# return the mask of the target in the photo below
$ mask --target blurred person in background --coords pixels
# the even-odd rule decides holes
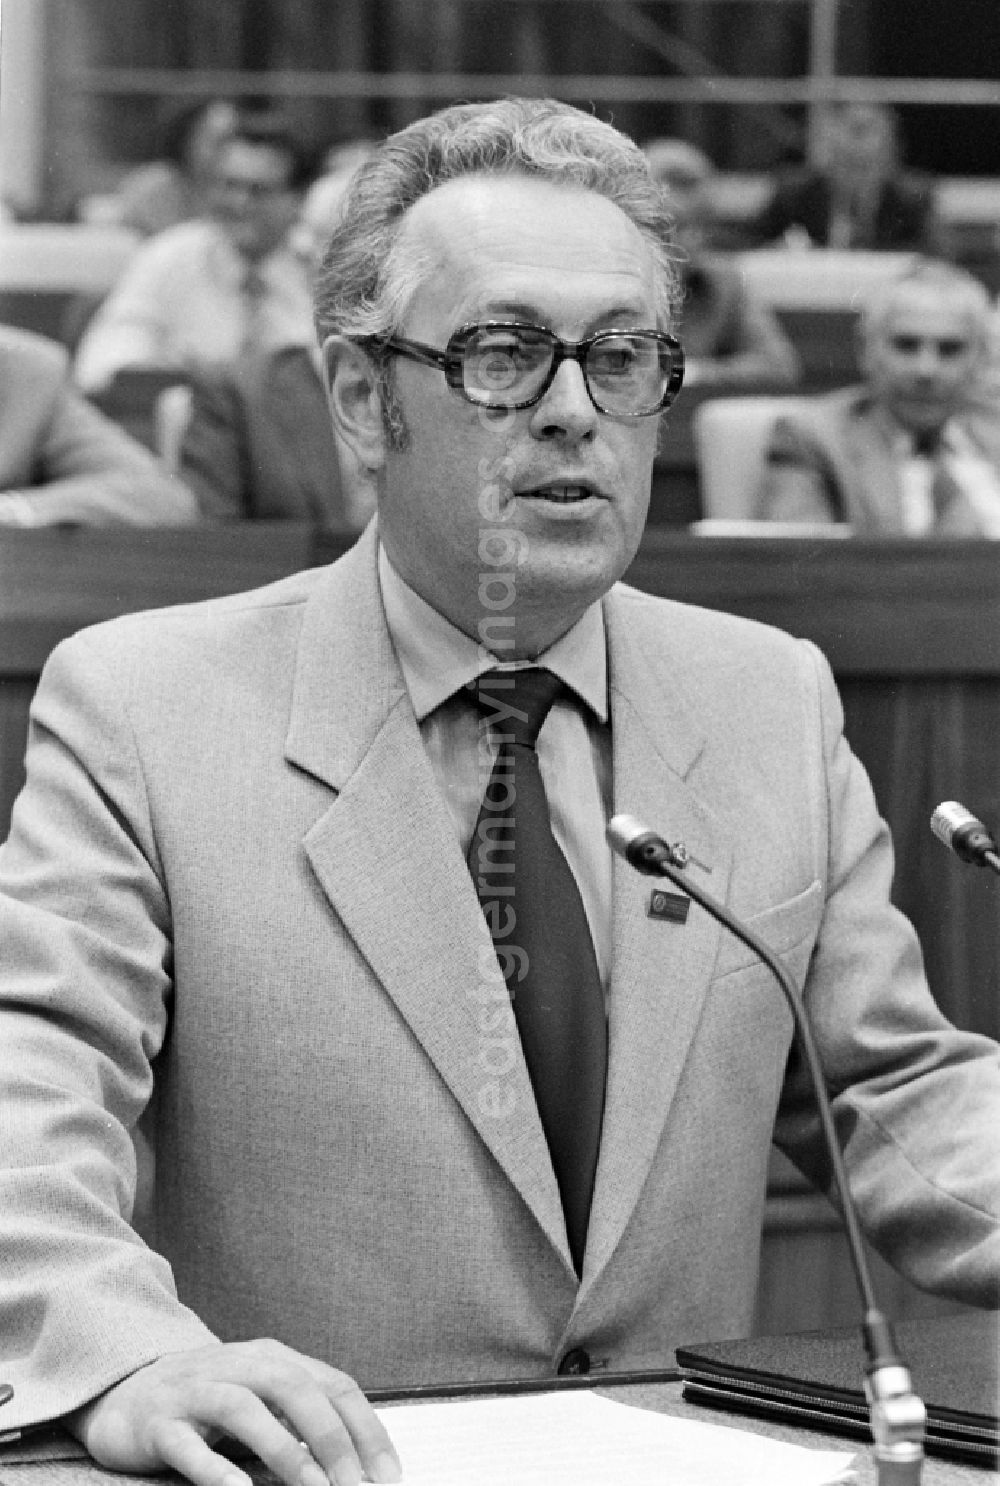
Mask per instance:
[[[205,217],[176,225],[139,247],[119,281],[92,318],[80,340],[75,361],[76,380],[86,391],[105,389],[120,370],[131,367],[167,368],[189,373],[208,363],[226,362],[254,351],[310,335],[312,318],[309,276],[288,240],[309,175],[308,160],[294,135],[275,117],[264,114],[241,115],[217,150]]]
[[[341,177],[349,177],[355,170],[375,153],[379,145],[377,138],[358,137],[329,145],[322,153],[320,171],[322,176]]]
[[[297,217],[290,234],[291,244],[302,258],[311,277],[315,273],[330,235],[338,219],[340,206],[349,184],[358,168],[377,148],[372,142],[358,141],[333,147],[325,153],[322,170],[305,190]]]
[[[192,380],[190,410],[179,453],[179,472],[197,500],[202,515],[210,520],[247,519],[288,519],[309,521],[333,530],[360,530],[374,511],[374,492],[347,448],[336,439],[330,417],[321,354],[311,324],[301,337],[201,373]],[[357,165],[371,148],[314,181],[306,192],[290,239],[311,282],[339,214],[341,201]]]
[[[988,407],[1000,408],[1000,303],[994,296],[991,306],[988,325],[987,350],[983,368],[974,393],[974,400]]]
[[[202,215],[206,209],[218,150],[238,120],[236,105],[225,99],[202,99],[179,108],[173,107],[162,125],[159,155],[127,172],[113,193],[84,205],[84,216],[99,213],[100,220],[129,228],[142,237],[151,237],[182,222]]]
[[[937,210],[935,184],[929,176],[902,168],[897,117],[890,108],[871,102],[848,102],[830,109],[825,119],[819,163],[779,172],[767,201],[748,231],[752,244],[785,243],[789,246],[868,250],[917,251],[936,256],[946,256],[945,234]]]
[[[0,326],[0,527],[66,524],[114,524],[169,525],[188,523],[198,518],[194,500],[180,482],[173,480],[153,455],[88,403],[70,381],[68,354],[61,345],[28,332]]]
[[[982,378],[989,356],[991,308],[986,290],[973,276],[951,265],[926,259],[878,290],[864,309],[860,329],[860,361],[865,383],[804,401],[800,409],[775,421],[758,506],[763,518],[783,521],[846,522],[860,534],[985,536],[1000,537],[1000,403],[981,394]]]
[[[673,219],[675,239],[683,256],[678,261],[683,293],[680,328],[686,355],[685,386],[723,383],[733,386],[785,386],[795,384],[802,375],[798,355],[770,308],[756,299],[747,289],[731,255],[712,250],[714,215],[712,192],[713,164],[698,148],[679,138],[658,138],[643,147],[653,175],[663,191]]]

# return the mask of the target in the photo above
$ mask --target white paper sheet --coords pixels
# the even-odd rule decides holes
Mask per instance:
[[[583,1392],[396,1406],[379,1410],[402,1460],[404,1486],[662,1486],[788,1486],[820,1486],[850,1478],[851,1453],[804,1448],[724,1426],[671,1417]]]

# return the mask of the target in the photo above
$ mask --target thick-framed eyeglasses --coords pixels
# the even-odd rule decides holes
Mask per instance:
[[[575,360],[580,367],[590,399],[599,412],[619,417],[635,418],[655,415],[670,405],[683,382],[684,358],[680,342],[668,333],[636,328],[606,328],[578,342],[564,341],[546,327],[520,322],[488,321],[462,325],[450,338],[443,351],[398,335],[362,338],[377,352],[398,354],[442,370],[449,386],[475,405],[497,410],[523,409],[536,404],[546,394],[563,360]]]

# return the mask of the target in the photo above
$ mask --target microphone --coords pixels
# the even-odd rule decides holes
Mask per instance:
[[[898,1355],[890,1324],[877,1305],[856,1210],[836,1132],[820,1059],[799,991],[788,968],[768,944],[697,883],[683,876],[689,858],[683,843],[670,844],[632,816],[619,813],[608,823],[606,835],[611,848],[642,874],[667,878],[756,954],[773,974],[791,1010],[799,1046],[807,1065],[841,1208],[852,1264],[864,1308],[862,1332],[867,1359],[865,1385],[879,1486],[918,1486],[921,1477],[925,1408],[913,1389],[909,1371]]]
[[[994,838],[983,823],[957,801],[947,801],[941,803],[934,811],[930,819],[930,826],[936,837],[962,860],[980,866],[988,866],[1000,876],[1000,850]]]

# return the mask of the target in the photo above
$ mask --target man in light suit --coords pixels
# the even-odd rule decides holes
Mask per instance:
[[[379,492],[378,518],[340,562],[251,594],[119,621],[78,635],[54,653],[36,698],[27,780],[0,863],[6,967],[1,995],[0,1325],[15,1393],[5,1426],[62,1416],[99,1461],[133,1472],[171,1465],[198,1486],[245,1483],[245,1472],[211,1448],[222,1430],[254,1449],[288,1486],[395,1479],[392,1447],[357,1386],[658,1364],[686,1337],[736,1334],[750,1323],[771,1135],[822,1188],[830,1174],[786,1008],[763,969],[703,914],[651,918],[648,886],[606,849],[607,816],[627,810],[687,843],[692,873],[769,939],[804,985],[860,1210],[875,1244],[922,1285],[977,1304],[995,1303],[1000,1269],[999,1075],[994,1044],[950,1028],[929,996],[913,931],[888,903],[892,851],[862,771],[846,747],[830,673],[814,648],[766,628],[647,597],[619,583],[641,539],[660,413],[679,384],[667,222],[639,151],[613,129],[561,103],[509,100],[456,107],[410,126],[362,168],[325,260],[316,303],[337,430]],[[544,668],[565,683],[532,747],[553,827],[585,911],[607,1055],[599,1156],[580,1257],[540,1108],[486,911],[467,865],[483,785],[509,742],[485,735],[468,694],[500,660],[519,685]],[[137,1133],[155,1143],[155,1171],[138,1241],[134,1207]]]
[[[762,518],[789,522],[845,522],[861,535],[1000,536],[1000,405],[982,390],[989,356],[991,307],[984,287],[964,270],[932,260],[919,260],[898,278],[879,288],[864,310],[858,332],[864,384],[802,401],[795,411],[777,419],[770,437],[756,505]]]
[[[68,353],[59,344],[28,332],[5,326],[0,327],[0,526],[28,527],[70,524],[103,525],[174,525],[195,522],[198,513],[192,496],[151,453],[83,398],[70,382]]]

